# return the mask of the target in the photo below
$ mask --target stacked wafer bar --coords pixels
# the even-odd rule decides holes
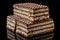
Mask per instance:
[[[48,18],[49,18],[49,14],[48,11],[49,11],[47,6],[37,4],[33,3],[17,3],[19,4],[15,4],[13,7],[15,8],[13,10],[15,15],[17,15],[23,18],[25,18],[32,21],[45,19]]]
[[[19,19],[19,20],[16,20],[17,22],[16,28],[16,33],[21,34],[27,37],[30,36],[32,36],[38,34],[43,34],[47,32],[51,32],[52,32],[54,28],[54,24],[52,19],[46,19],[41,21],[37,21],[33,23],[29,24],[24,24],[26,23],[21,22],[19,18],[20,17],[18,17],[14,15],[12,16],[8,16],[7,19],[7,28],[12,29],[10,30],[14,31],[15,27],[16,22],[15,24],[14,21],[15,23],[15,19]],[[21,20],[22,20],[22,19],[21,18]],[[38,23],[37,24],[37,22],[38,22]],[[48,30],[49,31],[47,31],[47,30]]]
[[[35,4],[35,3],[18,3],[18,4],[14,4],[14,6],[13,6],[14,8],[13,11],[14,11],[14,15],[7,16],[7,29],[12,31],[14,35],[13,36],[17,36],[17,39],[19,39],[17,35],[19,34],[19,37],[21,35],[25,37],[32,37],[37,35],[43,35],[43,34],[50,33],[50,32],[53,32],[54,29],[54,22],[53,22],[52,18],[49,18],[49,10],[47,6],[44,5],[41,5],[41,4]],[[9,34],[9,32],[7,34]],[[16,37],[14,37],[15,39]],[[14,34],[17,34],[17,35]]]

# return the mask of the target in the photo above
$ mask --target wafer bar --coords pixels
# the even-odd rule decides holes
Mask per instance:
[[[21,26],[17,26],[17,29],[20,30],[21,30],[27,33],[33,31],[40,30],[48,28],[53,28],[54,26],[53,22],[52,24],[45,25],[41,26],[38,26],[33,28],[27,29]]]

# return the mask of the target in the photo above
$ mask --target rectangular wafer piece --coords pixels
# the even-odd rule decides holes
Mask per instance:
[[[36,20],[40,20],[44,19],[49,18],[49,14],[48,7],[44,5],[41,5],[33,3],[17,3],[19,4],[14,4],[13,8],[14,6],[13,12],[14,10],[14,15],[21,16],[19,17],[26,18],[33,21]],[[27,9],[29,10],[29,11],[24,10]],[[34,12],[30,12],[31,9],[31,11],[32,11]],[[29,5],[31,6],[28,6]],[[38,11],[37,12],[37,10],[38,10]]]
[[[25,36],[31,36],[31,35],[41,34],[42,32],[47,32],[48,29],[49,31],[53,31],[54,28],[54,24],[52,19],[46,19],[41,21],[30,21],[29,20],[27,21],[26,19],[25,21],[21,21],[22,19],[20,20],[21,19],[15,16],[14,14],[13,16],[9,16],[9,20],[11,18],[14,19],[15,22],[17,22],[17,24],[16,23],[14,25],[16,24],[17,25],[12,27],[12,26],[7,25],[7,28],[8,28],[14,31],[15,28],[16,27],[16,32]],[[28,23],[31,22],[30,24],[27,24]],[[11,25],[11,22],[10,25]],[[28,22],[26,23],[26,22]],[[29,22],[28,21],[29,21]]]

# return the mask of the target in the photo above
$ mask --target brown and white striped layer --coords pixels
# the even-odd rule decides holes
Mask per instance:
[[[16,29],[12,26],[7,24],[7,29],[8,29],[14,32],[14,29]]]
[[[47,33],[49,34],[39,35],[28,39],[30,39],[31,40],[38,39],[42,39],[52,37],[53,38],[54,33]],[[18,39],[21,38],[24,40],[27,40],[27,38],[24,37],[19,35],[18,33],[17,36]]]
[[[35,13],[28,12],[20,10],[15,8],[14,10],[13,8],[13,11],[19,13],[19,14],[23,14],[29,16],[37,16],[47,14],[49,14],[49,12],[46,8],[44,11],[42,11]]]
[[[53,24],[53,20],[50,19],[46,19],[45,21],[42,20],[42,22],[39,21],[32,24],[29,24],[28,27],[27,24],[25,24],[17,19],[18,21],[17,21],[17,26],[16,27],[18,27],[16,28],[17,30],[16,31],[17,33],[24,34],[25,36],[28,36],[28,35],[35,35],[35,34],[40,34],[40,33],[43,33],[47,31],[47,28],[49,30],[49,29],[54,29],[54,24]],[[13,17],[10,16],[7,18],[7,28],[11,30],[14,31],[15,28],[15,23],[14,22],[16,22],[16,20],[15,20],[16,18],[13,16]],[[44,31],[44,30],[46,30]],[[15,18],[15,19],[14,18]],[[11,20],[12,20],[12,21]],[[51,31],[51,30],[50,31]],[[53,31],[53,30],[52,30]],[[30,31],[30,32],[29,31]],[[20,32],[21,32],[21,33]]]
[[[29,28],[36,27],[40,25],[44,25],[53,23],[53,20],[51,18],[42,20],[40,21],[31,21],[20,18],[14,15],[13,16],[9,16],[7,19],[9,22],[11,18],[12,21],[15,21],[12,23],[16,24],[14,22],[16,22],[15,19],[17,20],[17,25],[24,26],[22,27]],[[12,20],[13,19],[15,20]]]
[[[50,24],[39,26],[33,28],[27,29],[21,26],[17,26],[17,30],[22,30],[22,31],[27,33],[35,31],[44,29],[49,28],[54,28],[54,24],[52,24],[54,23]]]
[[[37,35],[40,34],[44,34],[49,32],[53,32],[54,28],[47,28],[45,29],[39,30],[28,33],[26,33],[20,30],[16,30],[16,33],[20,34],[26,37],[31,36]]]
[[[28,29],[31,28],[42,26],[45,25],[43,26],[51,24],[54,25],[53,22],[53,20],[49,19],[44,20],[46,21],[41,20],[43,21],[39,21],[32,24],[25,24],[22,22],[17,22],[18,24],[17,25]]]
[[[11,16],[7,16],[7,29],[9,29],[13,31],[14,31],[15,25],[15,19],[11,18],[9,17]]]
[[[49,18],[41,20],[33,21],[20,17],[19,17],[15,15],[12,15],[8,18],[11,18],[15,19],[19,22],[21,22],[26,25],[29,25],[38,23],[42,23],[42,22],[51,20],[53,19],[49,19]]]
[[[49,18],[48,12],[46,12],[43,14],[44,13],[34,15],[32,16],[28,16],[21,13],[14,12],[14,15],[16,15],[20,17],[25,18],[32,21],[39,20],[41,20]]]
[[[23,29],[23,26],[21,30],[20,31],[17,26],[16,31],[16,32],[20,34],[25,34],[23,35],[26,36],[31,35],[29,36],[38,34],[42,33],[41,34],[45,32],[47,32],[47,30],[47,29],[51,29],[52,30],[48,30],[48,31],[52,32],[50,31],[54,31],[52,29],[54,29],[53,26],[49,26],[51,27],[45,27],[45,30],[42,26],[40,29],[37,27],[39,29],[34,28],[36,29],[35,31],[33,27],[32,29],[33,30],[29,29],[27,31],[32,30],[30,32],[26,33],[26,31],[27,30]],[[7,25],[7,28],[13,31],[14,33],[14,27],[13,27],[9,25]],[[25,31],[24,32],[24,30],[25,30]],[[22,33],[20,33],[20,32],[21,32]]]
[[[30,3],[26,3],[26,6],[25,4],[25,3],[21,4],[18,4],[14,5],[14,9],[13,12],[14,10],[14,15],[20,16],[20,17],[28,19],[32,21],[38,20],[42,20],[50,17],[49,16],[48,8],[46,8],[47,6],[40,5],[40,7],[38,4]],[[35,11],[37,12],[33,13],[32,13],[28,11],[20,9],[15,7],[16,6],[18,5],[20,8],[20,6],[25,7],[26,7],[27,4],[31,5],[33,7],[27,6],[27,8],[35,9],[37,9],[37,7],[41,9],[37,10],[40,12]],[[36,4],[38,6],[35,8]],[[24,5],[25,5],[25,6],[24,6]]]
[[[22,10],[34,13],[34,12],[38,12],[43,11],[46,9],[48,9],[48,7],[44,5],[39,4],[41,5],[33,3],[17,3],[19,4],[14,4],[13,7],[18,9],[21,10]]]

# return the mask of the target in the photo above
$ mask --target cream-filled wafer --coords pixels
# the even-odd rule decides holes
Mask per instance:
[[[27,33],[33,31],[40,30],[48,28],[50,28],[54,27],[54,26],[53,22],[52,24],[50,24],[39,26],[33,28],[27,29],[21,26],[17,26],[17,29],[20,30],[21,30]]]
[[[25,18],[32,21],[36,21],[36,20],[42,20],[47,18],[49,18],[49,12],[48,12],[48,7],[44,5],[35,4],[35,3],[22,3],[20,4],[19,2],[18,4],[14,4],[13,8],[14,7],[13,11],[14,11],[14,15],[16,15],[26,19]],[[27,11],[25,10],[27,7],[29,11]],[[35,11],[35,12],[29,12],[31,8],[31,11]],[[41,16],[42,14],[43,16]],[[29,6],[26,6],[29,5]],[[46,15],[48,15],[46,16]],[[22,8],[21,8],[22,7]],[[25,9],[24,8],[25,8]],[[20,9],[20,10],[19,9]],[[17,13],[16,13],[17,12]]]
[[[28,26],[22,23],[23,22],[18,22],[18,25],[23,27],[26,28],[32,28],[41,26],[45,25],[54,24],[52,20],[48,20],[50,21],[39,22],[41,23],[32,24]]]

